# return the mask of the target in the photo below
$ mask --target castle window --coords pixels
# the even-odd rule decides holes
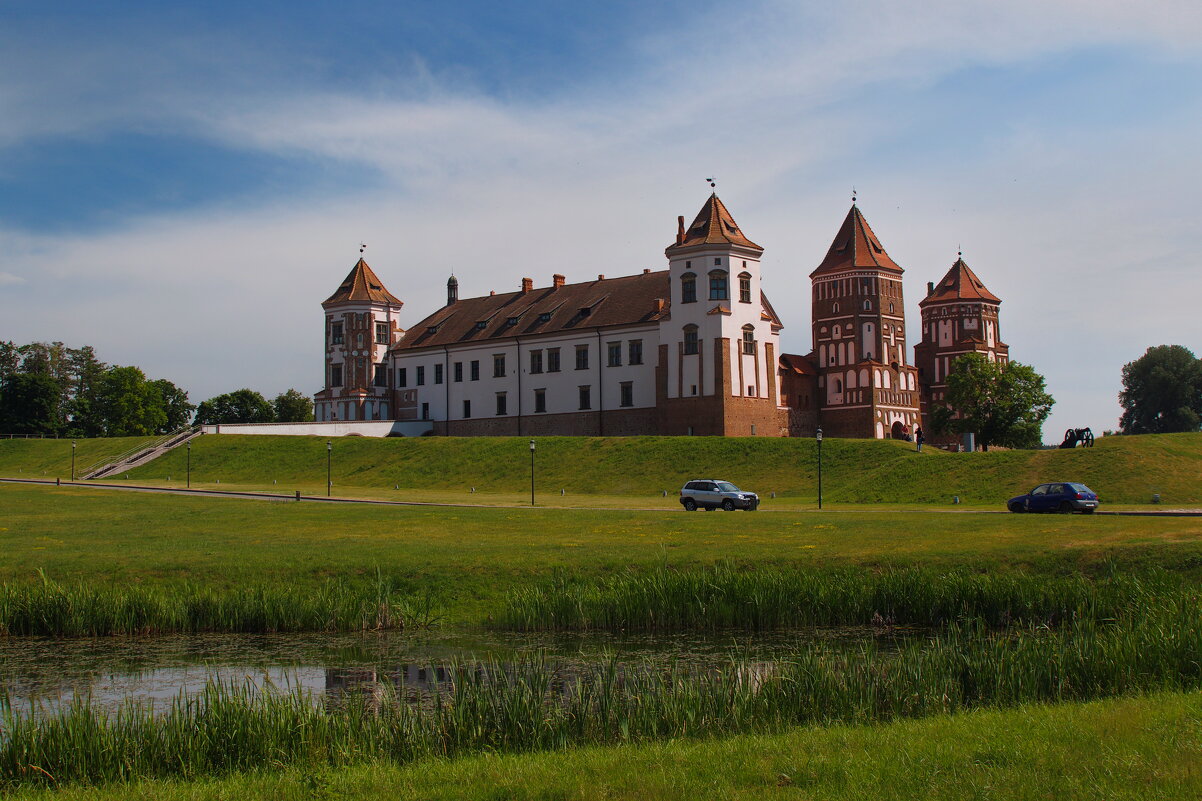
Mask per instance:
[[[386,366],[383,364],[376,364],[374,370],[373,383],[375,387],[385,387],[387,383],[387,377]]]
[[[462,417],[466,419],[471,417],[471,402],[468,398],[462,401],[463,406],[463,410]]]
[[[633,383],[629,381],[620,383],[620,407],[633,407]]]
[[[864,311],[871,311],[872,307],[872,302],[869,300],[865,300],[863,305]]]
[[[742,346],[743,354],[748,355],[755,355],[756,351],[756,345],[753,325],[744,325],[742,331]]]
[[[751,276],[747,273],[743,273],[739,275],[739,286],[740,302],[745,303],[751,303]]]
[[[542,350],[532,350],[530,353],[530,373],[535,374],[543,372],[543,354]]]
[[[434,384],[439,385],[443,383],[444,375],[444,365],[440,363],[434,365]]]
[[[836,314],[839,313],[840,309],[840,305],[838,302],[834,302],[832,306],[832,312]]]
[[[470,381],[478,381],[480,378],[480,364],[479,360],[472,360],[470,363]]]
[[[389,344],[389,332],[387,322],[378,322],[375,324],[376,344]]]
[[[714,257],[714,265],[717,266],[721,266],[722,263],[721,258]]]
[[[610,367],[617,367],[621,366],[622,347],[620,342],[612,342],[607,344],[607,365]]]
[[[591,409],[591,386],[579,386],[578,388],[579,410],[587,410]]]
[[[421,420],[429,420],[430,416],[429,403],[424,401],[421,405]]]
[[[890,303],[889,306],[889,313],[892,314],[895,312],[895,308],[894,303]]]
[[[697,298],[696,291],[696,276],[691,273],[686,273],[681,278],[681,287],[682,303],[689,303],[696,302]]]
[[[397,386],[401,388],[407,387],[407,368],[397,368]]]
[[[547,372],[560,372],[560,348],[547,348]]]
[[[343,333],[343,324],[339,322],[331,323],[330,336],[330,340],[331,344],[342,344],[344,340]]]
[[[724,271],[720,270],[714,270],[709,273],[709,300],[729,300],[728,274]]]
[[[534,409],[535,413],[546,413],[546,389],[534,389]]]
[[[364,346],[363,339],[363,335],[361,332],[356,335],[356,347],[361,348]]]
[[[495,354],[493,357],[494,368],[493,373],[493,378],[500,378],[505,377],[506,373],[505,364],[505,354]]]
[[[332,387],[341,387],[343,384],[343,370],[342,365],[330,365],[330,378],[329,385]]]
[[[628,344],[628,364],[633,365],[641,365],[643,362],[643,355],[642,340],[631,340]]]
[[[507,414],[507,394],[504,392],[498,392],[496,395],[496,415],[502,416]]]
[[[577,345],[575,349],[575,370],[587,370],[589,366],[589,362],[588,345]]]
[[[697,354],[699,350],[698,333],[697,325],[689,325],[684,327],[683,332],[684,355]]]
[[[454,382],[458,383],[463,381],[463,362],[455,362],[453,365],[453,378]]]
[[[425,366],[416,366],[416,386],[423,386],[425,383]]]

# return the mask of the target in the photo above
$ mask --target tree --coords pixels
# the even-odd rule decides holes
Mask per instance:
[[[1044,379],[1029,366],[1016,362],[1001,364],[988,360],[982,354],[970,353],[956,359],[947,378],[947,388],[943,406],[934,409],[933,424],[936,431],[951,431],[957,433],[975,433],[978,442],[986,451],[990,445],[1010,447],[1035,447],[1040,444],[1042,424],[1049,415],[1054,399],[1046,392]]]
[[[202,402],[197,408],[195,424],[202,425],[209,425],[227,423],[261,423],[274,421],[275,413],[271,404],[259,393],[246,388],[220,395]]]
[[[1159,433],[1198,431],[1202,420],[1202,362],[1187,348],[1177,345],[1163,345],[1148,348],[1143,356],[1125,365],[1122,370],[1123,389],[1118,398],[1124,410],[1120,420],[1120,427],[1125,434]]]
[[[67,415],[70,421],[68,429],[72,436],[91,437],[102,436],[104,432],[104,422],[101,416],[98,401],[99,384],[108,366],[97,358],[93,348],[86,345],[78,349],[72,348],[67,350],[67,357],[73,382],[72,396],[67,406]]]
[[[53,378],[45,373],[16,372],[8,375],[0,386],[0,431],[17,434],[52,435],[58,430],[58,416],[59,386]]]
[[[97,390],[97,405],[105,436],[137,436],[148,435],[162,430],[166,423],[167,416],[159,389],[146,379],[140,368],[114,366],[105,371],[99,382]]]
[[[274,398],[272,402],[275,412],[275,421],[280,422],[310,422],[314,420],[314,410],[312,398],[294,389],[290,389]]]
[[[168,433],[173,432],[187,425],[197,407],[189,402],[187,393],[170,381],[163,378],[150,382],[159,393],[165,416],[165,423],[157,433]]]

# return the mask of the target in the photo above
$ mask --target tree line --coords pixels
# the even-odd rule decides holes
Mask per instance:
[[[99,360],[92,346],[70,347],[61,342],[21,344],[0,341],[0,434],[83,437],[139,436],[170,433],[191,423],[200,424],[251,422],[305,422],[313,420],[312,399],[292,388],[269,401],[259,393],[246,388],[211,398],[198,405],[190,403],[187,392],[168,379],[150,379],[139,367],[110,365]]]

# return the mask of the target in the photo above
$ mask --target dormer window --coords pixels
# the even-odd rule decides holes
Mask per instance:
[[[519,320],[518,316],[513,316],[508,318],[506,322],[507,326],[513,326],[517,324]]]
[[[544,323],[549,322],[552,316],[550,312],[544,312],[539,314],[538,319],[539,323]]]
[[[591,307],[585,306],[579,308],[578,313],[580,317],[588,317],[591,313]]]
[[[487,328],[488,324],[488,320],[481,320],[476,323],[476,329],[483,330]]]

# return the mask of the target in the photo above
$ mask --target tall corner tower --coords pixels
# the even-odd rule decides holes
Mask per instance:
[[[764,249],[747,238],[717,194],[711,194],[687,229],[683,217],[678,218],[677,240],[664,251],[669,263],[670,315],[660,322],[659,395],[664,433],[743,436],[780,434],[778,369],[780,321],[761,292],[761,257]]]
[[[391,376],[388,367],[388,352],[404,332],[397,321],[403,302],[389,292],[361,257],[332,296],[321,304],[325,313],[324,359],[325,363],[324,388],[314,395],[316,419],[320,421],[343,420],[392,420],[395,405]]]
[[[891,259],[854,202],[820,265],[811,273],[814,358],[818,371],[820,425],[834,436],[869,438],[900,438],[920,424],[920,405],[916,368],[906,364],[906,334],[902,283],[903,269]]]
[[[1001,341],[999,325],[1000,299],[990,292],[962,258],[958,259],[938,283],[929,283],[926,297],[919,303],[922,320],[922,340],[915,347],[915,361],[924,393],[924,400],[929,403],[942,401],[946,390],[946,378],[956,358],[969,353],[980,353],[990,360],[1004,363],[1009,361],[1008,345]]]

